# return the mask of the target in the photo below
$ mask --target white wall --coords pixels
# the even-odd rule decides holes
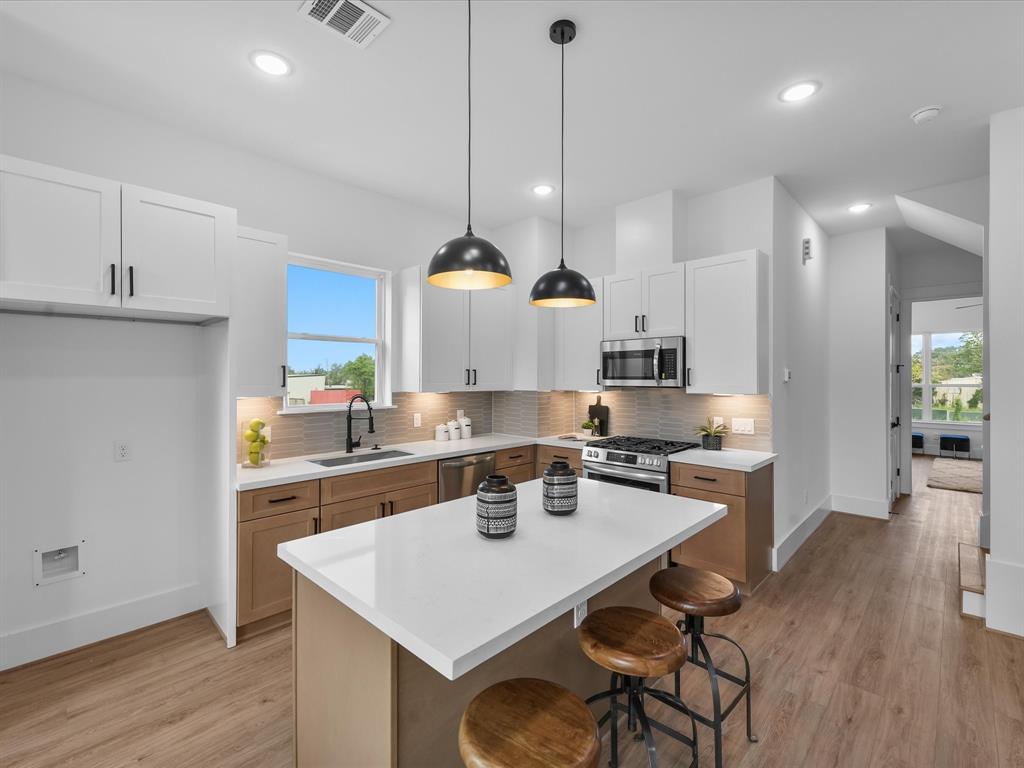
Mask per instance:
[[[465,221],[428,211],[401,201],[283,165],[224,144],[220,144],[5,73],[0,73],[0,152],[53,165],[235,207],[240,224],[287,234],[292,251],[391,269],[427,262],[441,244],[465,232]],[[486,235],[485,229],[477,227],[477,234]]]
[[[829,354],[830,472],[833,509],[883,518],[888,516],[887,476],[888,430],[886,419],[886,234],[883,228],[832,237],[829,242]]]
[[[674,190],[668,190],[651,196],[619,205],[615,210],[615,273],[623,274],[635,271],[659,269],[670,263],[683,260],[686,246],[686,202],[681,193]]]
[[[574,230],[572,234],[573,249],[571,266],[591,278],[615,274],[615,216],[610,214],[592,223]]]
[[[963,331],[981,331],[983,326],[982,296],[973,297],[912,302],[912,334],[933,333],[943,333]],[[978,305],[969,307],[966,305]]]
[[[828,358],[830,246],[827,235],[776,179],[772,189],[772,286],[772,418],[774,450],[780,454],[775,470],[775,561],[780,568],[828,514],[830,489]],[[811,238],[812,259],[803,264],[801,249],[803,238]],[[792,370],[791,382],[782,381],[785,368]],[[752,240],[764,235],[754,230]]]
[[[985,601],[986,623],[989,628],[1024,636],[1024,471],[1024,408],[1019,394],[1024,374],[1024,255],[1024,107],[993,115],[991,122],[990,145],[990,221],[988,259],[988,316],[989,376],[987,390],[992,418],[990,426],[989,453],[991,492],[990,506],[991,550],[987,560]]]
[[[205,399],[220,394],[207,391],[201,353],[203,329],[193,326],[0,314],[0,555],[0,667],[17,665],[206,606],[200,558],[200,519],[215,512],[199,488],[208,486],[199,461],[205,439],[201,418]],[[71,544],[85,540],[83,576],[35,588],[32,576],[32,549]],[[124,463],[113,462],[113,441],[128,440],[133,458]]]
[[[982,260],[973,254],[952,252],[944,249],[939,249],[933,253],[900,254],[897,259],[897,268],[898,280],[904,294],[919,298],[926,298],[959,294],[957,289],[980,290],[982,279]]]
[[[756,248],[771,255],[773,247],[773,198],[775,190],[775,178],[767,177],[752,182],[702,196],[691,198],[686,201],[686,247],[684,255],[677,255],[676,261],[702,258]]]

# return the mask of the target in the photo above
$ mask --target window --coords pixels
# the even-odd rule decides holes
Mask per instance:
[[[286,409],[313,409],[330,410],[347,406],[352,397],[362,394],[375,406],[390,405],[386,303],[389,298],[390,274],[384,271],[292,254],[288,270],[288,361]]]
[[[920,421],[957,422],[981,422],[983,413],[983,388],[982,365],[984,341],[982,332],[968,331],[963,332],[915,334],[911,336],[912,419]]]

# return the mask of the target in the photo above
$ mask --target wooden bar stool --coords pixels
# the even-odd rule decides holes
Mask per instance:
[[[464,711],[459,728],[459,750],[466,768],[596,768],[600,755],[600,740],[597,722],[587,705],[577,696],[562,686],[540,679],[518,678],[500,682],[484,690],[473,699]]]
[[[713,572],[680,565],[661,570],[653,575],[649,584],[651,593],[660,603],[684,614],[684,618],[677,625],[684,635],[690,638],[689,662],[707,670],[711,688],[713,712],[711,718],[691,710],[694,718],[714,731],[716,768],[722,767],[722,726],[725,719],[735,708],[741,699],[746,698],[747,736],[750,742],[759,740],[752,734],[751,713],[751,678],[749,661],[741,646],[734,640],[724,635],[704,631],[704,618],[729,615],[739,610],[741,601],[738,589],[730,580]],[[738,649],[743,659],[745,670],[742,678],[716,668],[705,642],[704,637],[716,638],[730,643]],[[726,707],[722,707],[718,678],[722,678],[740,687],[740,691]],[[678,670],[675,675],[675,697],[680,697],[680,678]]]
[[[614,768],[618,765],[618,713],[626,713],[628,730],[635,732],[639,723],[640,735],[645,743],[650,768],[656,768],[656,746],[653,738],[652,727],[690,747],[693,755],[690,766],[696,766],[697,759],[696,722],[678,697],[645,685],[645,679],[660,677],[677,672],[686,659],[686,650],[679,631],[670,621],[655,613],[632,607],[608,607],[593,612],[584,619],[577,631],[582,650],[594,662],[612,673],[609,689],[588,698],[587,705],[602,699],[609,698],[609,711],[598,720],[599,727],[610,719],[610,765]],[[687,736],[647,715],[644,705],[645,693],[676,710],[689,719],[691,735]],[[620,695],[626,699],[625,705],[618,702]]]

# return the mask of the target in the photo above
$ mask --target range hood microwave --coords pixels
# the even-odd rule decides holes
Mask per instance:
[[[685,338],[681,336],[604,341],[601,344],[601,384],[610,387],[648,387],[681,388],[685,382]]]

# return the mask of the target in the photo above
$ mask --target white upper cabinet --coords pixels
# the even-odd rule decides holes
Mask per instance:
[[[420,387],[414,391],[437,392],[459,391],[470,389],[469,334],[469,292],[431,286],[422,278],[419,283],[422,299],[422,317],[419,354],[422,367]],[[418,274],[424,272],[417,267]]]
[[[236,392],[238,396],[281,396],[286,390],[287,333],[287,282],[288,242],[286,236],[239,226],[231,295],[231,348],[235,370]]]
[[[470,309],[469,340],[470,390],[500,391],[513,389],[514,310],[516,291],[511,285],[502,288],[468,292]]]
[[[683,264],[673,264],[661,269],[604,277],[604,340],[684,335],[685,322],[684,301],[684,289],[685,271]]]
[[[122,185],[122,283],[123,306],[129,308],[225,317],[229,307],[231,264],[237,237],[237,215],[235,209],[131,185]]]
[[[595,281],[593,285],[597,299],[597,304],[585,307],[562,309],[555,310],[555,379],[554,388],[558,390],[597,390],[601,388],[598,377],[601,364],[600,346],[602,339],[603,287],[601,281]]]
[[[752,250],[686,262],[686,359],[687,391],[691,393],[765,394],[769,388],[768,353],[768,259],[762,252]]]
[[[37,163],[0,155],[0,299],[97,307],[120,307],[121,237],[120,183]]]

